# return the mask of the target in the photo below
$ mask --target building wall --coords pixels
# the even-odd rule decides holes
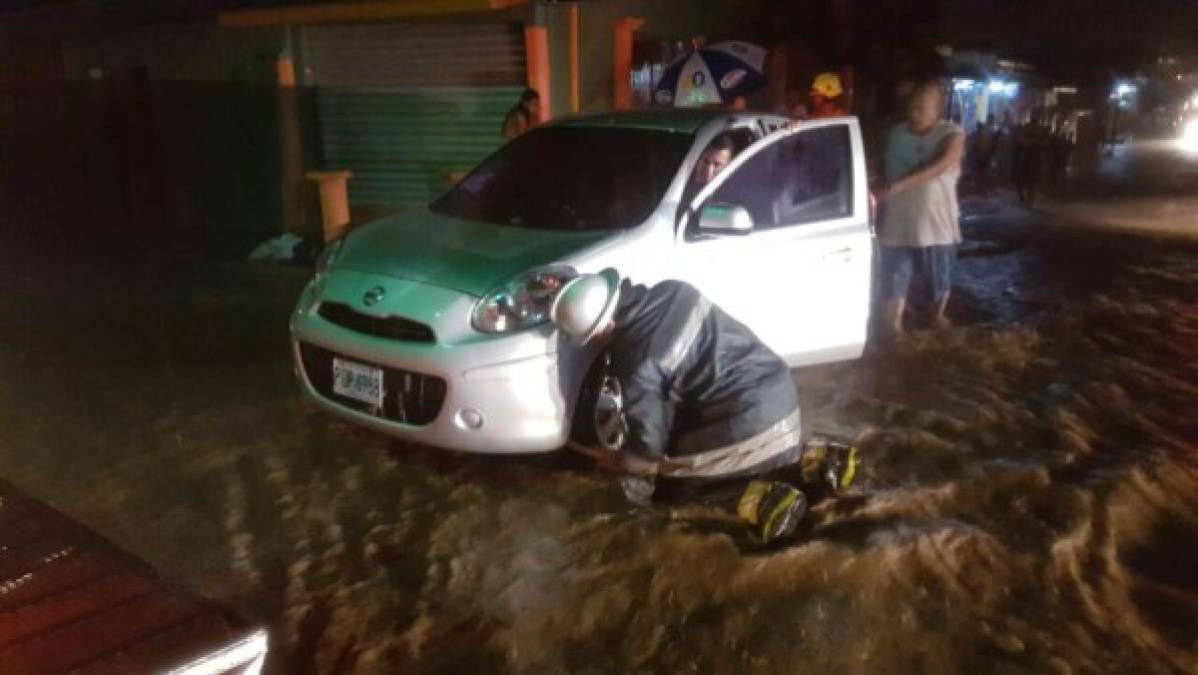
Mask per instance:
[[[233,30],[202,23],[149,27],[72,41],[64,47],[64,66],[72,91],[79,136],[88,146],[96,200],[105,204],[118,218],[144,229],[240,230],[252,239],[281,229],[279,169],[278,104],[275,63],[286,42],[281,28]]]

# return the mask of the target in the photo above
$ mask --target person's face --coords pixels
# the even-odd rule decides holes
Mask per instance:
[[[709,149],[702,154],[696,164],[694,172],[694,178],[697,184],[701,186],[707,184],[729,164],[732,158],[732,153],[726,149]]]
[[[908,107],[908,120],[912,128],[918,130],[930,129],[940,117],[940,94],[937,88],[928,86],[920,88],[912,97]]]
[[[540,102],[539,98],[532,98],[525,103],[525,107],[530,114],[535,117],[539,115]]]

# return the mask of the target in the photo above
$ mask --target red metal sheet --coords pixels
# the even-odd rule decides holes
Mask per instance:
[[[256,672],[266,648],[265,633],[246,629],[216,605],[203,602],[164,581],[149,567],[68,518],[0,481],[0,673],[101,672],[123,673],[156,672],[180,668],[189,673]]]

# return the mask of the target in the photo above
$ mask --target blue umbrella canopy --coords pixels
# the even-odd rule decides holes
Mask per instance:
[[[728,41],[714,44],[682,55],[667,67],[655,89],[653,99],[655,103],[680,107],[691,107],[723,103],[760,87],[764,82],[763,67],[766,50],[748,42]]]

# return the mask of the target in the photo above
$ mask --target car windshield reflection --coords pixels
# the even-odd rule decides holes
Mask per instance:
[[[585,231],[624,229],[641,224],[658,204],[694,139],[689,133],[643,129],[562,126],[535,129],[514,140],[485,161],[450,192],[430,205],[433,211],[464,219],[540,230]]]

